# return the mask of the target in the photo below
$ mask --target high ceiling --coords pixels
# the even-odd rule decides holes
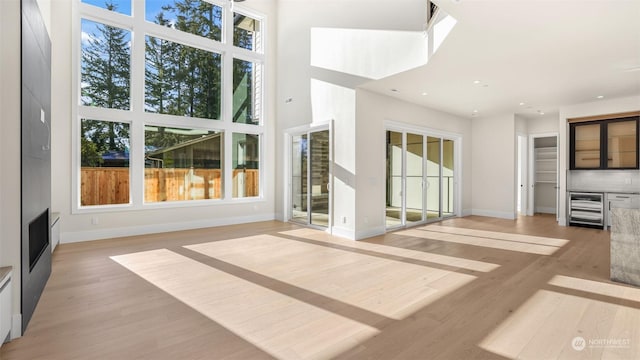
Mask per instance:
[[[457,24],[427,64],[418,68],[365,84],[364,88],[415,103],[465,117],[480,117],[506,113],[517,113],[529,117],[556,112],[560,106],[618,97],[640,94],[640,0],[560,0],[556,1],[526,0],[439,0],[438,6],[457,20]]]

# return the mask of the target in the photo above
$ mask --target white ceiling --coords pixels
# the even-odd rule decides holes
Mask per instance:
[[[586,102],[597,101],[597,96],[612,98],[640,94],[640,0],[564,0],[560,1],[526,0],[439,0],[440,7],[458,21],[451,33],[425,66],[365,84],[364,88],[415,103],[465,117],[480,117],[505,113],[517,113],[529,117],[539,116],[537,112],[554,113],[561,106]],[[475,109],[479,113],[472,116]]]

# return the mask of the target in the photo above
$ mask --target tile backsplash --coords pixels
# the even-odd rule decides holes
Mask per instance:
[[[567,190],[572,191],[616,192],[627,193],[640,192],[640,170],[567,170]]]

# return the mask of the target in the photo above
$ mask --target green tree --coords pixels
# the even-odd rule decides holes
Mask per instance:
[[[97,23],[96,27],[97,33],[92,32],[82,48],[82,68],[81,72],[82,90],[82,101],[84,105],[126,110],[129,110],[130,78],[130,59],[129,32],[123,29]],[[106,6],[108,10],[115,11],[117,6],[107,1]]]
[[[169,102],[173,100],[172,85],[176,65],[173,56],[175,52],[175,44],[164,39],[147,36],[146,41],[146,50],[145,83],[146,93],[145,97],[146,111],[163,114],[167,113],[167,106]],[[160,12],[154,19],[157,24],[168,27],[171,27],[171,22],[164,17],[164,12]]]
[[[95,23],[95,30],[88,34],[88,38],[82,47],[81,70],[81,98],[83,105],[125,110],[130,108],[130,60],[129,31],[103,24]],[[82,120],[82,131],[81,152],[83,156],[83,163],[89,163],[96,166],[102,163],[101,159],[97,161],[96,156],[100,157],[102,153],[109,150],[118,151],[125,150],[129,135],[128,125],[121,123],[91,120]],[[106,2],[106,9],[112,11],[116,10],[114,3]],[[92,23],[83,19],[83,25]]]
[[[153,62],[148,60],[147,64],[152,70],[153,75],[160,74],[159,67],[163,68],[165,74],[170,73],[171,77],[167,82],[171,89],[166,104],[162,104],[162,112],[156,102],[159,96],[151,94],[149,87],[146,94],[154,99],[147,101],[150,111],[182,116],[218,119],[220,117],[221,99],[221,55],[215,53],[179,44],[171,43],[167,49],[167,61],[160,63],[157,59]],[[222,15],[221,8],[204,1],[192,0],[177,0],[173,4],[162,7],[162,11],[171,14],[176,19],[172,25],[175,29],[220,41],[221,37],[221,27]],[[148,51],[157,50],[159,44],[149,44]],[[150,86],[157,89],[160,79],[147,79],[156,82]],[[155,22],[162,25],[161,21],[162,17],[156,16]]]

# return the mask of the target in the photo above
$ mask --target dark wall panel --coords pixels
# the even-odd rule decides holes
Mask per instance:
[[[22,79],[21,92],[21,145],[21,175],[22,181],[21,200],[22,282],[22,330],[25,331],[51,272],[51,251],[49,222],[34,222],[43,212],[50,212],[51,194],[50,117],[51,79],[51,44],[41,15],[35,0],[21,0],[21,75]],[[32,223],[47,227],[37,232],[42,239],[33,243],[47,244],[45,248],[35,264],[30,264],[29,257],[30,251],[29,230]]]

